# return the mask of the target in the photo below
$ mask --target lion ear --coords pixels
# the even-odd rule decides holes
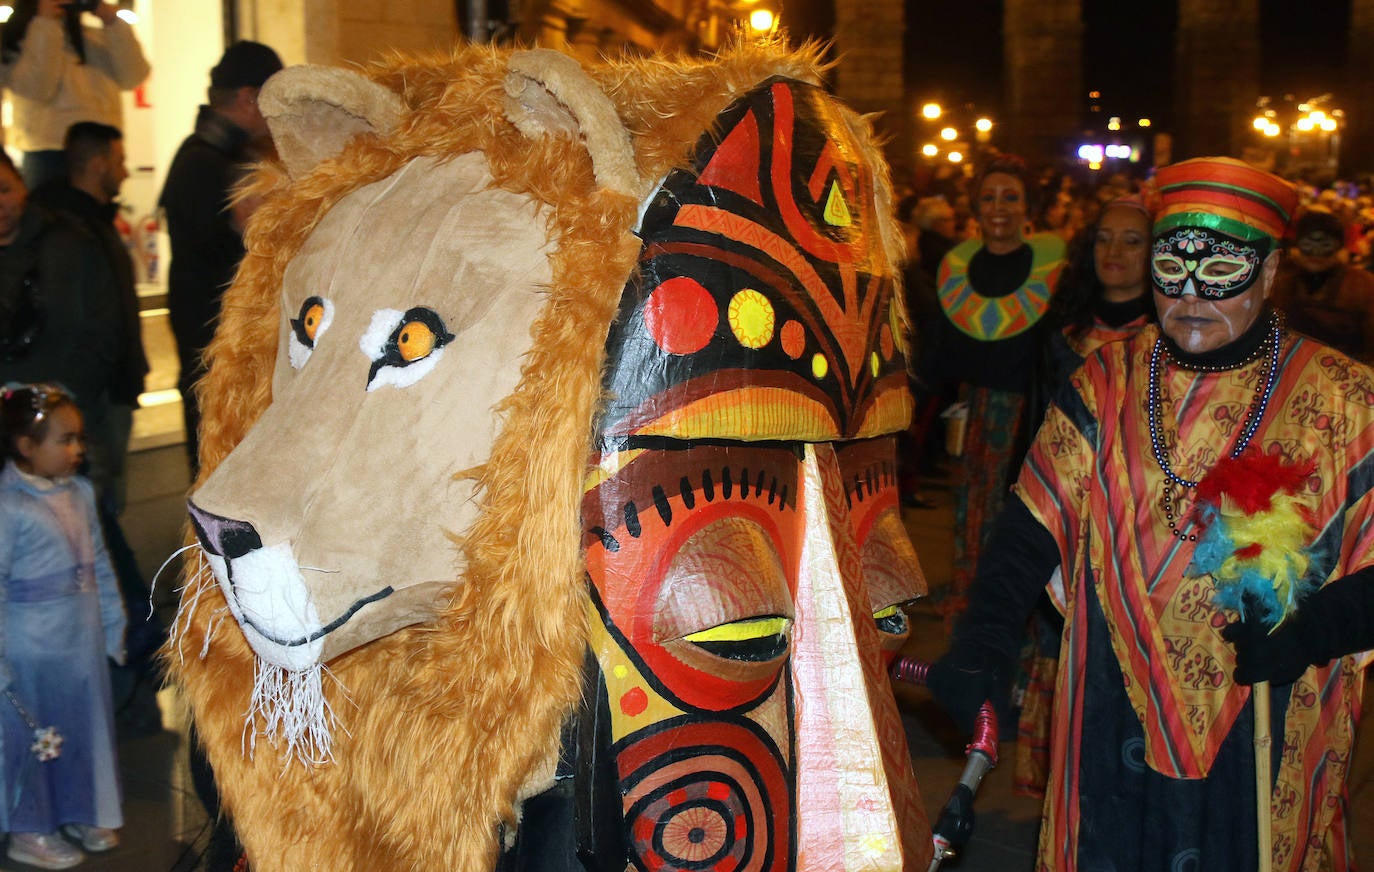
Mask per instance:
[[[510,57],[505,84],[505,108],[507,117],[526,137],[535,138],[550,135],[582,139],[592,160],[596,181],[603,188],[639,198],[645,188],[636,167],[631,139],[609,98],[573,58],[553,50],[535,49],[515,52]]]
[[[316,65],[296,65],[278,72],[265,83],[258,97],[258,105],[272,133],[274,143],[291,177],[295,179],[309,172],[322,161],[338,155],[351,140],[362,134],[387,134],[395,128],[405,108],[400,95],[353,71]]]

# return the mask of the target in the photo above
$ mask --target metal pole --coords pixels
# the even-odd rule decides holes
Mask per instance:
[[[465,0],[466,4],[467,18],[466,35],[471,42],[484,44],[490,41],[489,17],[488,12],[487,0]]]

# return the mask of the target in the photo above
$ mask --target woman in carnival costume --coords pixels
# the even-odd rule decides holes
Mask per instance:
[[[1051,762],[1039,851],[1040,869],[1253,871],[1259,864],[1252,683],[1273,684],[1270,812],[1272,869],[1349,868],[1347,774],[1365,650],[1374,640],[1374,371],[1323,345],[1289,332],[1266,303],[1278,261],[1277,249],[1298,198],[1284,181],[1227,158],[1205,158],[1165,167],[1157,176],[1160,206],[1153,228],[1151,273],[1159,324],[1097,351],[1054,399],[990,544],[950,650],[932,670],[931,685],[946,708],[967,726],[982,698],[1004,694],[1025,617],[1055,566],[1063,566],[1062,584],[1050,590],[1066,618],[1057,685]]]
[[[1155,319],[1149,269],[1152,217],[1143,197],[1129,194],[1108,202],[1098,219],[1076,239],[1046,317],[1053,325],[1030,390],[1022,425],[1022,438],[1015,456],[1023,457],[1044,416],[1052,396],[1087,357],[1107,343],[1129,338]],[[1049,738],[1062,623],[1047,595],[1040,598],[1029,626],[1030,640],[1022,661],[1024,691],[1021,696],[1013,786],[1017,793],[1043,797],[1049,766]]]
[[[1044,319],[1064,256],[1063,240],[1052,234],[1024,235],[1032,193],[1037,189],[1025,163],[1018,157],[1003,154],[985,165],[972,188],[972,203],[981,234],[954,247],[942,260],[936,282],[942,317],[937,318],[920,367],[929,388],[935,392],[951,382],[960,382],[959,399],[969,405],[961,462],[956,466],[955,553],[950,594],[941,606],[948,621],[963,610],[979,554],[1006,493],[1015,458],[1014,449],[1032,369],[1046,336]]]

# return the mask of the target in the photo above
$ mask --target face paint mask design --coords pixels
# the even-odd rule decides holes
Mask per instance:
[[[1179,227],[1156,239],[1152,252],[1151,270],[1154,287],[1165,296],[1175,298],[1191,295],[1210,300],[1224,300],[1238,296],[1250,288],[1260,276],[1262,263],[1269,253],[1270,243],[1266,240],[1250,242],[1207,228]]]
[[[1337,253],[1342,244],[1342,240],[1322,231],[1313,231],[1297,239],[1297,247],[1304,256],[1322,258],[1331,257]]]

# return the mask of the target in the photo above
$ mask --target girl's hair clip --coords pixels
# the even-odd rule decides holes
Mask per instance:
[[[33,423],[40,423],[52,409],[65,402],[74,402],[72,395],[59,385],[48,383],[36,383],[28,384],[10,383],[5,386],[3,397],[6,402],[13,400],[16,394],[22,391],[30,392],[29,404],[33,415]]]

